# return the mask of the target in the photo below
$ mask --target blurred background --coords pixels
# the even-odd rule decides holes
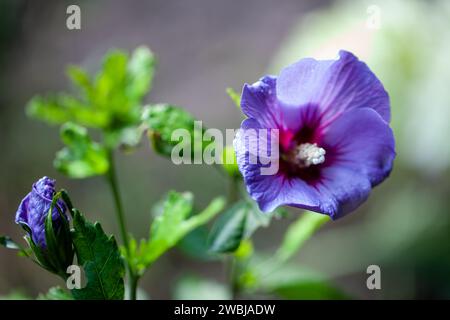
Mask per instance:
[[[302,0],[272,1],[268,0],[226,1],[191,0],[187,1],[140,0],[56,1],[0,0],[0,234],[8,234],[18,241],[22,236],[22,229],[13,223],[18,204],[35,180],[45,175],[56,178],[58,187],[67,188],[77,206],[92,220],[99,219],[107,232],[118,234],[108,187],[102,177],[83,180],[68,180],[51,166],[55,152],[62,148],[57,128],[26,118],[24,107],[33,95],[70,89],[64,70],[68,64],[77,64],[96,72],[104,53],[113,47],[130,51],[140,45],[149,46],[158,58],[157,74],[148,101],[173,103],[184,107],[208,126],[221,129],[238,127],[242,118],[225,93],[226,86],[239,90],[245,82],[251,83],[267,73],[277,74],[281,68],[303,57],[334,58],[340,48],[352,51],[369,66],[382,81],[390,95],[392,106],[392,124],[396,137],[398,154],[392,176],[373,192],[368,202],[354,213],[337,222],[329,223],[313,237],[291,263],[292,267],[305,267],[323,274],[351,297],[359,299],[402,298],[450,298],[450,132],[449,128],[450,110],[450,1],[324,1]],[[147,236],[152,205],[169,190],[193,191],[197,206],[202,209],[213,197],[225,193],[227,185],[218,172],[209,166],[177,166],[155,154],[144,140],[139,151],[131,155],[118,154],[118,171],[130,229],[138,237]],[[149,297],[159,299],[189,296],[189,286],[199,286],[200,278],[208,279],[219,288],[226,275],[220,262],[195,256],[195,241],[191,237],[158,261],[142,280],[141,285]],[[56,284],[59,280],[13,252],[0,248],[0,297],[11,294],[32,297]],[[273,221],[269,227],[258,230],[254,237],[256,249],[269,255],[276,249],[285,230],[300,211],[292,210],[291,218]],[[82,30],[66,29],[66,9],[69,4],[78,4],[81,9]],[[367,267],[373,264],[380,265],[382,290],[367,290]]]

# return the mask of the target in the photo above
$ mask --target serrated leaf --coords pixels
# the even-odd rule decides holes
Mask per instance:
[[[51,287],[48,292],[44,294],[40,294],[38,297],[38,300],[73,300],[73,297],[67,292],[61,288],[59,287]]]
[[[181,150],[189,150],[190,152],[189,156],[193,155],[197,151],[202,151],[208,143],[201,142],[202,140],[204,129],[196,127],[194,117],[186,111],[179,107],[167,104],[156,104],[147,109],[143,116],[144,120],[148,127],[148,136],[155,151],[162,155],[170,157],[172,154],[172,149],[176,146],[180,147]],[[180,138],[180,140],[172,139],[172,135],[176,129],[180,133],[182,129],[187,135],[186,139]],[[198,141],[195,141],[196,137],[198,137]],[[186,155],[181,154],[182,157]]]
[[[65,175],[74,178],[84,178],[92,176],[101,175],[106,173],[109,167],[109,162],[105,148],[98,144],[92,141],[88,134],[86,129],[73,123],[66,123],[61,129],[61,140],[65,143],[66,147],[57,153],[54,163],[55,168]]]
[[[150,89],[154,71],[155,59],[150,50],[144,47],[138,47],[129,60],[128,54],[119,50],[114,50],[107,53],[104,58],[101,70],[94,76],[90,76],[85,70],[77,66],[68,66],[67,75],[80,90],[79,96],[67,94],[52,95],[44,98],[37,96],[30,101],[27,107],[27,112],[31,116],[52,124],[62,124],[70,121],[83,126],[102,129],[106,133],[116,136],[120,135],[122,129],[139,126],[142,113],[142,98]],[[118,144],[123,140],[116,137]]]
[[[150,231],[149,240],[142,240],[138,246],[135,240],[130,243],[133,250],[132,263],[141,274],[142,272],[158,258],[169,249],[173,247],[187,234],[198,227],[206,223],[214,216],[223,209],[225,202],[223,198],[216,198],[201,212],[195,215],[190,216],[193,206],[193,197],[191,193],[179,193],[172,191],[167,196],[162,213],[156,217],[151,226]]]
[[[113,236],[107,236],[98,222],[94,224],[89,222],[82,216],[80,212],[74,209],[73,228],[72,237],[77,256],[78,262],[83,266],[87,279],[87,284],[85,288],[72,290],[72,295],[78,300],[95,300],[99,299],[106,300],[120,300],[124,298],[124,277],[125,271],[124,264],[115,240]]]
[[[32,117],[36,118],[51,124],[62,124],[69,121],[82,125],[95,128],[103,128],[109,123],[108,113],[104,111],[94,109],[77,99],[69,95],[62,94],[45,97],[35,96],[27,105],[27,114]]]
[[[215,222],[210,235],[210,244],[209,248],[212,253],[230,253],[236,250],[245,236],[246,222],[248,214],[251,209],[249,204],[243,201],[242,201],[235,204],[229,209]]]

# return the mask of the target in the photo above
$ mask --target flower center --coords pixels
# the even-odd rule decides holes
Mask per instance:
[[[299,145],[293,150],[292,159],[294,162],[302,168],[309,167],[312,165],[317,165],[323,163],[325,160],[325,156],[326,152],[325,149],[318,147],[316,143],[310,144],[312,143],[304,143]]]

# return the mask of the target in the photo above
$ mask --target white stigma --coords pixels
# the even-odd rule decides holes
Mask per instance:
[[[325,156],[326,152],[325,149],[318,147],[316,143],[313,144],[309,143],[303,143],[296,147],[295,152],[295,159],[298,164],[302,167],[308,167],[312,165],[317,165],[323,163],[325,160]]]

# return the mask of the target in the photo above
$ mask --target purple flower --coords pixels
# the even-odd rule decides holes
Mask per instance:
[[[22,225],[30,234],[31,238],[35,244],[41,248],[46,248],[45,227],[45,219],[49,211],[55,191],[55,181],[47,177],[40,178],[40,180],[33,184],[31,192],[23,199],[17,211],[15,220],[17,224]],[[53,225],[56,231],[61,226],[61,217],[55,206],[52,212]],[[58,200],[57,204],[63,213],[65,214],[66,208],[62,200]]]
[[[367,199],[372,188],[382,182],[390,174],[395,156],[395,143],[392,131],[389,126],[390,116],[390,107],[389,98],[381,83],[366,65],[349,52],[340,51],[338,60],[330,60],[318,61],[310,58],[304,59],[283,69],[279,77],[266,76],[252,85],[245,84],[242,92],[241,107],[248,119],[244,120],[234,142],[239,166],[249,193],[263,211],[268,212],[282,205],[293,206],[326,214],[335,220],[357,208]],[[252,153],[248,145],[248,137],[241,133],[247,129],[278,129],[279,143],[276,150],[268,148],[272,161],[276,162],[278,169],[276,173],[271,175],[261,174],[262,163],[249,161],[249,157]]]

